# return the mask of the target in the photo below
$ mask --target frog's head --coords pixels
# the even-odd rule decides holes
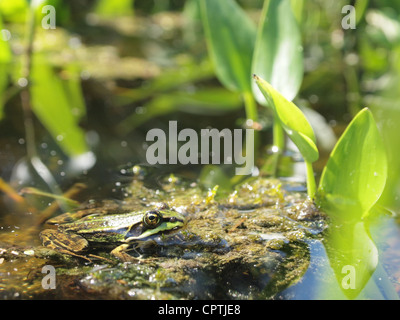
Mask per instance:
[[[176,230],[184,226],[185,222],[185,217],[179,213],[175,211],[167,209],[163,209],[161,210],[151,210],[144,213],[142,218],[143,228],[144,231],[135,239],[143,239],[150,236],[163,233],[167,233],[171,231]]]

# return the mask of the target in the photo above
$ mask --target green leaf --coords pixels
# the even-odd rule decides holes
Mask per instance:
[[[82,154],[88,151],[83,130],[78,126],[76,117],[71,110],[72,107],[68,101],[78,101],[80,97],[72,97],[68,98],[62,82],[46,59],[39,54],[34,54],[31,74],[32,78],[32,85],[31,89],[32,101],[32,108],[35,114],[50,133],[62,149],[68,156],[72,156]],[[68,90],[68,94],[77,94],[77,91],[72,90]]]
[[[304,0],[290,0],[293,13],[297,21],[298,21],[300,24],[303,19],[304,2]]]
[[[13,22],[24,22],[26,19],[26,15],[28,7],[28,1],[24,0],[0,0],[0,11],[5,20]]]
[[[366,108],[358,113],[349,125],[335,146],[322,173],[317,196],[317,200],[322,210],[326,212],[330,218],[330,227],[326,235],[324,242],[331,265],[336,275],[337,280],[342,291],[348,298],[355,299],[368,282],[378,266],[378,251],[375,244],[370,236],[366,220],[382,193],[387,179],[387,164],[385,148],[381,137],[371,112]],[[352,287],[346,287],[347,278],[355,283]],[[348,270],[353,270],[353,280],[350,274]]]
[[[83,118],[86,114],[86,107],[83,95],[80,78],[80,68],[75,64],[70,64],[64,67],[66,68],[65,72],[66,78],[61,81],[64,89],[66,98],[68,99],[68,103],[72,114],[76,119],[77,122]]]
[[[107,0],[98,0],[96,5],[95,12],[98,14],[105,16],[113,16],[128,15],[133,13],[133,4],[134,0],[115,0],[111,1]]]
[[[387,163],[385,147],[371,112],[366,108],[359,112],[347,128],[341,137],[333,150],[323,171],[319,186],[318,195],[319,201],[323,208],[346,208],[345,211],[339,210],[340,214],[346,215],[347,219],[358,220],[365,216],[371,209],[380,197],[384,189],[387,177]],[[348,211],[349,206],[352,210]],[[354,216],[350,216],[351,212]]]
[[[165,69],[158,76],[139,88],[123,90],[117,94],[118,105],[128,104],[152,97],[162,92],[169,91],[180,86],[208,79],[212,79],[215,75],[210,59],[206,59],[199,62],[194,60],[178,66],[177,68]]]
[[[160,116],[177,111],[181,111],[187,113],[208,115],[228,113],[241,107],[241,100],[240,95],[231,92],[224,88],[206,88],[191,92],[187,92],[183,91],[161,94],[157,96],[148,103],[144,105],[145,112],[138,114],[134,113],[125,119],[117,126],[117,130],[122,134],[126,134],[145,122]]]
[[[243,10],[237,4],[234,0],[198,0],[200,3],[201,14],[207,42],[210,55],[215,67],[216,73],[218,78],[224,86],[233,91],[247,92],[251,92],[251,67],[253,51],[256,35],[256,27]]]
[[[7,39],[4,39],[3,27],[1,18],[0,14],[0,119],[2,119],[4,115],[4,92],[8,85],[8,79],[10,64],[12,57],[11,50]]]
[[[273,108],[275,115],[275,119],[281,123],[285,131],[296,145],[306,161],[311,163],[318,160],[319,154],[318,150],[316,146],[316,141],[313,129],[306,118],[303,113],[293,102],[289,101],[266,81],[255,75],[253,76],[261,92],[267,101],[268,105]]]
[[[292,101],[297,94],[303,79],[303,54],[301,33],[296,19],[292,11],[290,0],[274,0],[272,1],[266,1],[262,13],[255,46],[252,69],[252,73],[256,74],[267,81],[288,100]],[[265,104],[265,100],[256,86],[253,86],[253,90],[257,99],[261,104]]]

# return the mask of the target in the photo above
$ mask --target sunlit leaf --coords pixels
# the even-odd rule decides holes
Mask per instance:
[[[254,77],[259,88],[267,101],[268,105],[272,107],[276,116],[275,119],[281,123],[285,131],[298,148],[305,160],[311,163],[317,160],[320,155],[316,146],[316,141],[313,129],[306,118],[303,113],[293,102],[289,101],[266,81],[255,75]]]
[[[67,98],[62,82],[44,57],[39,54],[34,54],[31,74],[32,78],[32,85],[31,89],[32,101],[32,108],[35,114],[66,154],[70,156],[84,153],[88,151],[84,133],[77,123],[76,118],[71,111],[71,107],[68,101],[75,101],[80,98]],[[73,91],[69,91],[68,94],[73,94]]]
[[[0,0],[0,11],[2,15],[7,21],[18,22],[22,22],[26,20],[26,14],[28,7],[28,1],[24,0]]]
[[[322,174],[319,187],[317,200],[322,209],[330,216],[330,226],[325,239],[325,244],[330,262],[342,291],[349,298],[354,300],[369,281],[378,264],[378,251],[369,233],[365,219],[381,195],[385,186],[387,175],[387,165],[385,147],[371,112],[366,108],[359,112],[347,128],[337,143],[330,156]]]
[[[385,147],[371,112],[366,108],[359,112],[347,128],[341,137],[333,150],[323,171],[320,182],[319,189],[319,200],[323,207],[353,207],[352,211],[346,212],[339,211],[349,219],[358,219],[367,214],[380,197],[384,189],[387,177],[387,164]],[[356,216],[349,216],[353,212]]]
[[[116,16],[132,14],[133,12],[133,4],[134,0],[115,0],[111,1],[107,0],[97,0],[97,4],[95,10],[96,13],[101,15],[110,16]]]
[[[302,21],[303,16],[304,4],[304,0],[290,0],[293,13],[299,23]]]
[[[247,92],[251,92],[251,66],[253,51],[256,35],[256,29],[255,25],[241,8],[237,4],[234,0],[198,0],[200,3],[201,14],[207,41],[209,51],[219,80],[229,89],[234,91]]]
[[[295,17],[292,12],[290,0],[274,0],[272,1],[266,1],[263,9],[255,47],[252,69],[252,73],[256,74],[267,81],[288,100],[292,101],[297,94],[303,79],[303,55],[301,33]],[[265,99],[256,86],[252,87],[258,101],[265,105]]]
[[[9,65],[11,61],[11,50],[8,42],[6,30],[3,30],[2,21],[0,15],[0,119],[2,119],[4,111],[3,112],[4,106],[4,92],[7,87],[8,83],[8,79]]]
[[[400,23],[396,14],[388,8],[386,8],[390,10],[371,10],[366,14],[366,19],[371,28],[369,32],[373,33],[375,40],[380,42],[383,44],[387,44],[387,42],[391,44],[399,44],[400,40]]]

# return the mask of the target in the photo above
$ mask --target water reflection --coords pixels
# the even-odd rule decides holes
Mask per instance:
[[[382,216],[373,220],[345,222],[336,217],[331,220],[323,241],[316,240],[308,242],[311,256],[310,265],[300,282],[282,292],[280,299],[300,299],[304,300],[327,299],[354,299],[395,300],[400,299],[395,289],[393,280],[383,267],[391,263],[383,253],[387,248],[387,244],[393,237],[393,233],[397,235],[399,230],[392,217]]]

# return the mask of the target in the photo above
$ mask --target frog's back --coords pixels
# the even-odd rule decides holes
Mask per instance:
[[[142,231],[141,220],[142,215],[138,213],[128,214],[98,215],[93,215],[87,216],[75,222],[59,225],[58,230],[69,233],[75,233],[93,242],[118,242],[122,241],[128,237],[139,235]]]

